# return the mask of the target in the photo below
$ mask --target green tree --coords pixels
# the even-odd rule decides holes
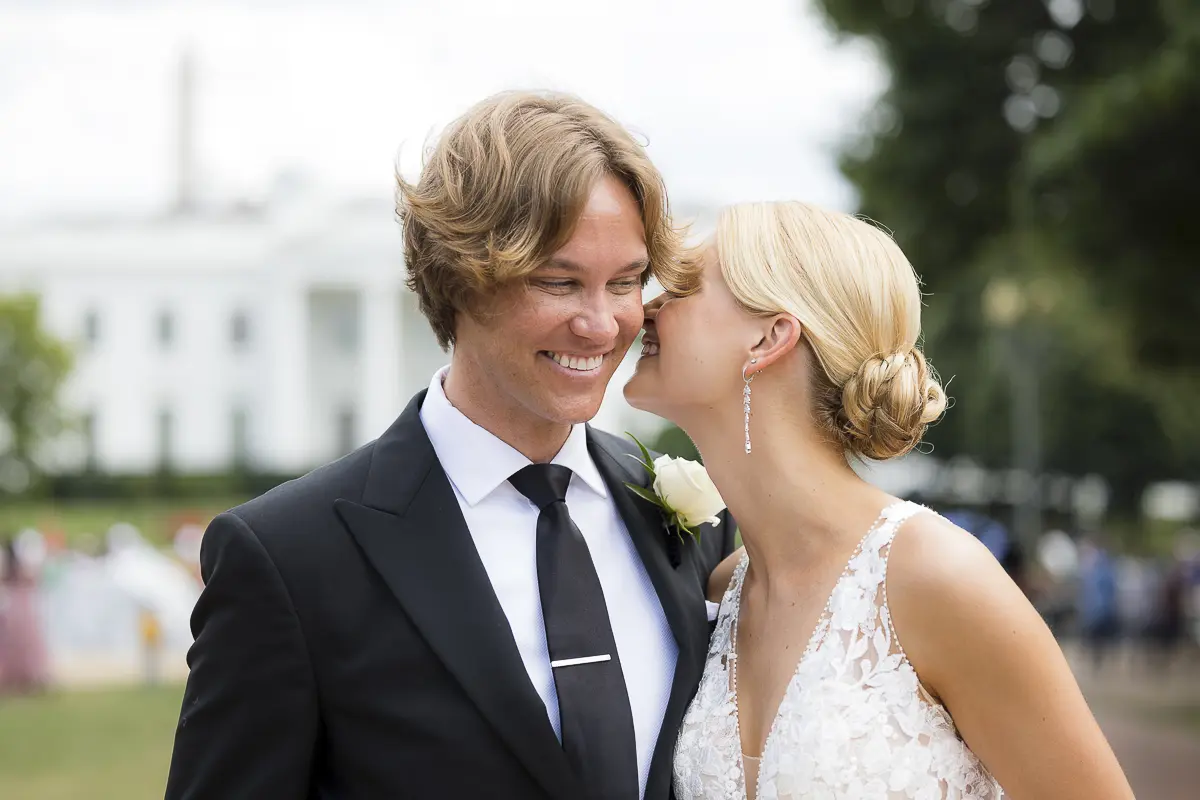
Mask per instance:
[[[945,455],[967,452],[997,466],[1012,455],[1008,392],[1014,355],[1003,356],[1000,340],[1018,344],[1040,384],[1044,465],[1051,469],[1101,472],[1122,486],[1120,499],[1128,511],[1147,480],[1198,470],[1196,418],[1181,400],[1197,379],[1198,340],[1194,322],[1200,310],[1200,294],[1193,290],[1198,229],[1186,217],[1200,209],[1196,140],[1200,140],[1200,62],[1196,60],[1200,5],[1182,0],[817,0],[836,31],[873,40],[892,80],[841,165],[860,192],[861,212],[888,225],[933,293],[926,313],[927,349],[950,385],[957,406],[929,437]],[[998,280],[1025,287],[1023,309],[1000,330],[981,302]]]
[[[1096,290],[1098,302],[1129,334],[1127,361],[1138,369],[1133,377],[1153,399],[1185,457],[1200,448],[1200,419],[1194,412],[1192,399],[1200,389],[1200,293],[1196,258],[1200,248],[1200,229],[1193,219],[1200,205],[1200,71],[1200,3],[1164,0],[1135,7],[1142,19],[1140,47],[1126,40],[1124,30],[1115,38],[1107,69],[1097,69],[1095,79],[1072,89],[1071,102],[1053,128],[1033,140],[1024,160],[1019,188],[1026,225],[1041,228],[1076,255],[1076,265]]]
[[[59,389],[69,372],[72,360],[69,348],[42,329],[39,302],[34,296],[0,296],[0,492],[17,493],[25,491],[35,483],[41,472],[38,459],[42,446],[64,429],[65,417],[58,401]]]

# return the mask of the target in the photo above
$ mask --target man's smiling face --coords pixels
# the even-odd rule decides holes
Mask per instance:
[[[505,412],[528,422],[574,424],[592,419],[600,408],[608,384],[643,323],[642,285],[648,259],[642,215],[633,193],[615,178],[606,175],[595,183],[569,241],[522,282],[504,289],[478,318],[463,313],[457,322],[455,359],[468,358],[474,375],[485,378],[497,407],[506,406]]]

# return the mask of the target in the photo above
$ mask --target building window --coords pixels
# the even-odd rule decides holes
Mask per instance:
[[[88,472],[95,472],[98,466],[96,416],[94,410],[84,414],[81,421],[81,431],[84,460],[84,469]]]
[[[173,344],[175,335],[175,322],[173,314],[169,311],[163,311],[159,313],[157,321],[157,338],[160,345],[164,348],[170,347]]]
[[[339,350],[350,355],[357,351],[359,338],[357,301],[336,304],[331,310],[333,314],[333,336]]]
[[[159,470],[168,470],[174,465],[174,432],[175,422],[173,412],[169,409],[162,409],[158,412],[156,436]]]
[[[93,347],[98,343],[100,335],[100,324],[99,315],[95,308],[87,311],[84,319],[83,332],[83,337],[85,342],[89,347]]]
[[[231,319],[231,340],[235,350],[240,350],[244,349],[249,340],[249,319],[247,314],[243,311],[236,311]]]
[[[240,407],[235,407],[232,413],[231,423],[232,455],[234,469],[243,469],[249,465],[249,422],[247,409]]]
[[[354,407],[345,407],[338,412],[336,424],[338,454],[345,454],[354,450],[357,444],[356,434],[357,422],[357,415]]]

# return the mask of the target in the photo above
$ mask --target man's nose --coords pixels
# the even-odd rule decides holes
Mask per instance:
[[[612,302],[605,296],[588,303],[571,321],[571,330],[576,335],[596,343],[611,344],[619,333],[620,329]]]

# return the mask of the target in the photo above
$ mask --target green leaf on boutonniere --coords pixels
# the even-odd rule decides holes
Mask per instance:
[[[664,508],[662,501],[656,494],[646,488],[629,482],[625,482],[625,486],[631,490],[640,497],[652,503],[660,508]]]
[[[701,537],[698,531],[695,531],[688,527],[676,513],[673,518],[673,523],[671,526],[682,541],[685,533],[690,536],[699,541]]]
[[[632,439],[638,447],[642,455],[640,459],[632,454],[628,454],[640,463],[649,473],[652,478],[657,476],[653,464],[653,459],[648,449],[632,434],[626,431],[626,435]]]

